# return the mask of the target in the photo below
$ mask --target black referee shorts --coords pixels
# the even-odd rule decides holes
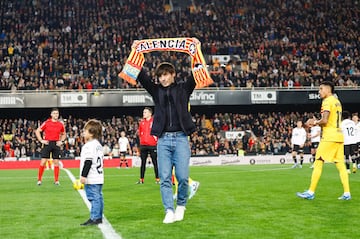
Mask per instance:
[[[47,159],[48,159],[50,158],[50,154],[52,154],[52,159],[60,159],[61,157],[61,152],[60,147],[56,145],[56,141],[49,141],[49,144],[44,146],[41,151],[41,157]]]

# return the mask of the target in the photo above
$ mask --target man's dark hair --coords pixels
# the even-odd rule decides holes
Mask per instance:
[[[148,107],[143,108],[146,109],[152,114],[153,112],[152,108]]]
[[[174,65],[168,62],[163,62],[159,64],[156,69],[155,74],[158,78],[159,77],[164,74],[168,73],[172,74],[175,73],[175,69]]]
[[[347,119],[350,118],[350,112],[348,111],[343,111],[342,113],[342,117],[343,119]]]
[[[321,82],[321,85],[329,86],[331,89],[331,93],[334,93],[335,87],[333,82],[331,81],[325,81]]]

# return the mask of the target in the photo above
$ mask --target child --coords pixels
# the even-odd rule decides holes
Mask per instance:
[[[80,173],[80,179],[81,183],[86,184],[84,188],[86,193],[87,198],[91,204],[90,217],[87,221],[80,225],[83,226],[96,225],[102,222],[103,208],[104,204],[103,199],[102,189],[104,181],[103,166],[103,148],[99,141],[102,136],[102,127],[101,123],[97,120],[91,119],[85,124],[83,134],[84,139],[85,143],[81,150]]]

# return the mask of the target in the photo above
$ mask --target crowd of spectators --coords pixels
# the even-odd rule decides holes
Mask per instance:
[[[168,37],[197,37],[201,42],[214,82],[211,87],[279,87],[294,88],[304,86],[317,86],[321,80],[333,80],[338,86],[357,87],[360,81],[360,59],[359,52],[360,22],[359,1],[343,0],[322,1],[296,0],[270,0],[194,0],[192,5],[185,9],[172,11],[169,1],[137,0],[36,0],[29,1],[17,0],[1,0],[0,5],[0,90],[75,90],[124,89],[132,87],[117,76],[121,70],[128,55],[133,41],[138,39]],[[160,61],[166,60],[175,64],[179,74],[190,71],[188,57],[173,53],[155,53],[146,55],[145,67],[153,68]],[[210,55],[231,55],[229,61],[223,64]]]
[[[223,113],[217,113],[210,116],[194,114],[193,119],[197,128],[196,132],[190,137],[190,141],[191,151],[193,156],[215,155],[237,155],[239,150],[243,150],[246,154],[285,154],[290,151],[291,145],[290,141],[292,129],[295,126],[297,119],[304,120],[309,117],[308,113],[303,114],[292,112],[283,113],[275,112],[269,113],[245,114]],[[35,159],[40,157],[41,144],[36,140],[35,131],[42,122],[42,120],[32,120],[21,118],[17,119],[0,119],[0,129],[1,133],[0,142],[0,152],[1,158],[10,157],[22,158],[23,157],[28,157]],[[139,143],[137,131],[140,117],[122,116],[102,120],[103,126],[103,135],[101,142],[106,150],[105,154],[111,156],[111,152],[115,148],[120,136],[120,132],[124,130],[129,140],[134,155],[138,155],[139,151],[138,147]],[[67,136],[63,150],[64,151],[63,158],[73,158],[79,156],[81,147],[84,143],[81,135],[81,131],[87,119],[70,117],[60,119],[65,125]],[[242,137],[227,137],[225,132],[235,132],[239,132]]]

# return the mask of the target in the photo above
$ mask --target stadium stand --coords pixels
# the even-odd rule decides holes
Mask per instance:
[[[0,92],[45,91],[57,90],[66,91],[92,91],[98,89],[128,89],[133,87],[118,77],[134,40],[148,38],[171,37],[195,37],[200,40],[214,83],[209,87],[226,88],[284,88],[292,90],[303,87],[315,87],[323,80],[332,80],[340,87],[354,88],[360,84],[359,31],[359,2],[347,0],[321,1],[212,0],[172,1],[132,0],[74,0],[35,0],[31,1],[3,0],[0,5]],[[273,112],[252,114],[217,113],[211,116],[194,115],[198,130],[191,140],[192,155],[236,154],[240,148],[249,153],[284,153],[289,151],[290,130],[295,119],[305,117],[306,113],[288,113]],[[38,159],[40,146],[33,134],[40,121],[21,118],[0,118],[1,131],[0,152],[2,158],[8,155],[25,155]],[[113,148],[119,133],[122,128],[131,136],[131,143],[134,148],[137,144],[136,133],[138,118],[127,116],[104,119],[104,134],[103,143]],[[69,133],[65,156],[78,156],[82,143],[79,130],[84,124],[85,119],[69,117],[63,119]],[[172,53],[153,53],[146,55],[145,67],[153,67],[163,60],[173,62],[182,77],[190,69],[188,56]],[[224,134],[229,131],[240,131],[242,140]]]
[[[284,154],[290,150],[291,131],[297,119],[303,119],[307,117],[308,113],[303,114],[292,112],[285,113],[273,112],[268,113],[248,114],[218,113],[208,117],[204,115],[195,114],[193,118],[197,128],[197,132],[193,134],[190,140],[190,144],[193,156],[206,155],[223,155],[228,154],[237,155],[239,149],[243,150],[248,154]],[[38,159],[41,146],[36,139],[34,131],[41,124],[41,120],[35,121],[22,118],[15,119],[0,119],[0,129],[1,133],[0,142],[0,153],[2,160],[6,157],[17,157],[14,152],[19,150],[20,154],[19,157],[27,156],[33,159]],[[108,146],[110,151],[113,149],[120,135],[121,130],[125,130],[129,138],[130,143],[136,153],[138,145],[137,130],[140,117],[124,116],[122,117],[114,117],[102,120],[104,129],[103,133],[102,144]],[[81,146],[84,144],[80,131],[87,119],[69,117],[60,119],[65,123],[67,134],[67,139],[65,144],[64,153],[64,158],[73,158],[79,155]],[[233,133],[237,133],[235,137]]]
[[[58,0],[35,0],[31,1],[13,0],[2,0],[0,4],[0,90],[14,91],[25,90],[65,90],[124,89],[133,87],[116,76],[121,70],[125,60],[129,53],[132,42],[137,39],[167,37],[196,37],[200,40],[209,65],[209,69],[215,82],[211,87],[279,87],[292,88],[317,86],[321,80],[333,80],[338,86],[351,87],[358,86],[360,81],[359,40],[359,14],[358,1],[343,0],[319,1],[213,0],[174,1],[175,7],[171,5],[172,1],[134,0],[86,0],[82,1]],[[161,54],[159,59],[174,62],[181,72],[189,72],[188,58],[173,54]],[[146,64],[156,64],[159,54],[147,55]]]

